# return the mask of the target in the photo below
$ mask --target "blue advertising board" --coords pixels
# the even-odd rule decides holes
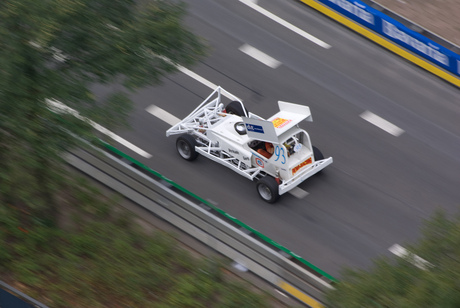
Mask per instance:
[[[358,0],[315,0],[318,2],[330,8],[344,16],[360,24],[412,52],[426,59],[440,67],[460,77],[460,56],[452,51],[437,43],[417,32],[410,29],[399,22],[366,4]]]

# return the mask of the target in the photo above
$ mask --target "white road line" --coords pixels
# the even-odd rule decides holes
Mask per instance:
[[[360,117],[374,125],[387,132],[395,136],[400,136],[405,131],[388,121],[380,117],[369,111],[364,111],[360,116]]]
[[[275,69],[281,65],[281,62],[278,61],[270,56],[255,48],[247,44],[243,44],[239,49],[241,51],[251,57],[274,69]]]
[[[173,65],[175,65],[178,70],[192,78],[215,91],[216,87],[217,89],[217,85],[186,68],[180,65],[174,64],[171,60],[166,57],[162,56],[157,56],[160,58],[164,60]],[[222,90],[221,95],[225,96],[231,100],[233,100],[238,97],[229,95],[223,91]]]
[[[87,118],[80,115],[79,112],[71,108],[60,102],[55,100],[51,100],[47,99],[46,101],[50,108],[52,110],[56,112],[67,113],[71,114],[77,118],[84,121],[88,123],[94,128],[104,134],[126,147],[140,155],[146,158],[150,158],[153,156],[126,140],[107,129],[103,127],[97,123]]]
[[[433,266],[432,264],[418,256],[410,252],[403,247],[398,244],[395,244],[389,248],[390,253],[391,252],[397,256],[407,260],[409,262],[421,269],[425,270]]]
[[[310,194],[306,191],[298,187],[296,187],[289,191],[290,194],[299,199],[302,199],[308,195]]]
[[[182,66],[178,65],[177,66],[178,70],[192,78],[214,90],[217,88],[217,85],[204,78],[197,74]],[[234,97],[231,96],[224,92],[221,92],[221,95],[223,95],[230,99],[230,100],[234,100]]]
[[[316,44],[322,47],[327,49],[331,48],[331,46],[297,27],[291,24],[270,12],[257,5],[255,0],[241,0],[239,1],[269,18],[283,26],[296,33]]]
[[[153,105],[152,105],[147,108],[146,107],[146,111],[164,121],[172,126],[176,124],[181,121],[181,120],[173,115],[157,106]]]
[[[217,85],[211,82],[195,73],[182,66],[178,65],[177,64],[177,68],[183,73],[196,80],[212,89],[213,89],[217,88]]]

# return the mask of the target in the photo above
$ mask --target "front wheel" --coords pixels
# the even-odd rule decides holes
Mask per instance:
[[[190,135],[186,134],[181,136],[176,140],[176,148],[179,154],[182,158],[186,160],[191,161],[195,160],[197,158],[198,154],[196,151],[195,147],[197,144],[196,140]]]
[[[280,197],[279,192],[279,186],[277,182],[273,177],[269,176],[265,176],[258,181],[256,185],[259,196],[265,201],[269,203],[273,203],[277,201]]]

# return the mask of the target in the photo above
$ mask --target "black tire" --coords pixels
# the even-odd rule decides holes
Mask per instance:
[[[324,157],[322,153],[319,149],[314,146],[312,146],[313,150],[314,157],[315,161],[322,160],[324,159]]]
[[[185,134],[177,138],[176,143],[176,148],[179,154],[182,158],[186,160],[191,161],[195,160],[197,158],[198,154],[196,151],[195,147],[197,144],[196,140],[191,135]]]
[[[260,197],[265,201],[269,203],[273,203],[277,201],[280,197],[279,192],[279,186],[276,180],[272,177],[267,175],[259,180],[256,185],[257,191]]]
[[[225,109],[228,114],[232,114],[240,116],[246,116],[245,114],[245,110],[247,115],[248,112],[247,109],[243,110],[242,104],[240,102],[236,101],[232,101],[227,105]]]

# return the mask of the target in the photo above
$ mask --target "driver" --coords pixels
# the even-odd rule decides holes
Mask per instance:
[[[268,159],[273,155],[274,151],[274,147],[272,143],[266,142],[265,143],[265,149],[261,148],[256,151],[263,156]]]

